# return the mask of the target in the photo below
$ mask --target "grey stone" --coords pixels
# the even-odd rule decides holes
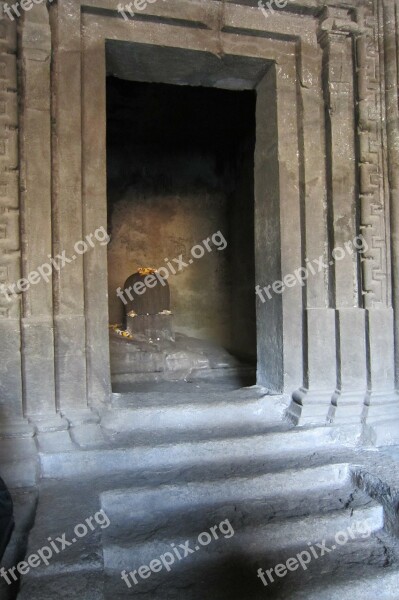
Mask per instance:
[[[72,261],[10,301],[0,293],[0,474],[12,491],[16,507],[16,528],[4,558],[7,569],[104,507],[112,519],[108,529],[98,529],[23,578],[18,597],[34,599],[72,598],[121,600],[132,596],[162,600],[290,598],[297,600],[352,598],[397,600],[399,471],[399,199],[398,0],[291,0],[283,7],[250,0],[152,0],[125,20],[113,0],[61,0],[33,5],[12,20],[0,1],[0,284],[10,286],[55,255],[65,253]],[[192,337],[190,344],[138,345],[109,337],[108,316],[120,318],[116,287],[138,266],[129,263],[182,255],[211,228],[223,227],[229,231],[228,252],[211,254],[170,286],[176,332]],[[188,142],[180,161],[173,153],[175,117],[131,94],[112,103],[106,76],[127,80],[119,89],[153,85],[162,98],[162,86],[171,85],[175,93],[231,94],[256,99],[255,115],[242,112],[229,131],[218,128],[216,104],[209,104],[208,122],[214,123],[200,153],[194,143],[195,118],[183,126]],[[132,590],[122,582],[120,570],[138,568],[187,538],[194,545],[197,534],[228,517],[235,528],[235,537],[218,540],[176,564],[174,573],[155,574]],[[316,539],[332,543],[337,530],[370,518],[370,537],[352,540],[308,567],[263,586],[256,573],[300,552]],[[133,146],[142,134],[148,152],[137,162],[140,182],[152,179],[143,194],[127,180],[131,147],[117,133],[131,128]],[[109,224],[114,237],[109,246],[99,243],[80,256],[74,244]],[[268,296],[266,290],[313,262],[315,273]],[[151,122],[168,114],[162,152],[151,140]],[[251,376],[252,366],[228,355],[229,350],[245,361],[256,357],[257,388],[239,389]],[[361,234],[366,245],[336,259],[333,246],[345,247]],[[2,598],[14,600],[18,590],[0,580]],[[254,150],[240,128],[251,115]],[[107,120],[107,99],[118,150],[110,152],[111,127]],[[219,134],[221,156],[207,152]],[[267,298],[253,298],[252,277]],[[181,183],[168,196],[165,180]],[[230,172],[224,171],[229,153],[234,156]],[[112,163],[121,189],[114,188]],[[108,217],[110,204],[122,211]],[[196,180],[207,173],[202,189]]]

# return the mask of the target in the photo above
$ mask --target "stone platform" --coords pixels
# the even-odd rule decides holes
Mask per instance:
[[[396,600],[399,563],[397,506],[399,499],[399,448],[363,448],[352,438],[339,435],[336,427],[294,427],[282,419],[289,400],[286,396],[270,396],[260,387],[237,388],[233,381],[202,380],[191,382],[161,383],[150,391],[147,384],[137,383],[134,392],[114,394],[111,408],[101,413],[101,422],[72,427],[69,431],[37,434],[39,476],[37,509],[33,504],[34,520],[16,516],[17,528],[31,529],[28,544],[11,557],[11,545],[6,565],[38,551],[48,540],[66,533],[66,539],[72,539],[73,527],[102,508],[111,522],[107,528],[99,528],[53,557],[48,566],[39,566],[22,578],[19,600],[44,600],[80,598],[87,600],[121,600],[132,597],[155,600],[198,600],[205,597],[215,600],[307,599]],[[194,549],[200,534],[227,519],[234,531],[233,537],[223,536],[174,564],[170,572],[163,570],[129,588],[121,578],[121,570],[132,571],[187,541]],[[371,535],[352,539],[309,564],[307,569],[291,572],[265,587],[257,576],[257,569],[269,569],[324,539],[330,549],[337,533],[366,520]],[[25,506],[32,506],[32,497],[27,495]],[[16,496],[26,491],[13,489]]]
[[[142,339],[136,335],[133,339],[124,338],[111,331],[110,336],[110,346],[112,381],[114,390],[116,384],[125,384],[143,381],[183,380],[189,376],[206,377],[221,376],[234,373],[242,373],[245,377],[252,373],[255,382],[255,367],[250,364],[244,364],[220,346],[211,342],[176,333],[174,340],[165,338],[148,340]]]

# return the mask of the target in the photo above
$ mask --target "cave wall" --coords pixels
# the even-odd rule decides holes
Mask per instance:
[[[254,284],[253,160],[254,144],[254,94],[249,93],[137,83],[108,78],[108,190],[110,243],[108,247],[108,275],[110,323],[123,322],[123,304],[115,292],[139,266],[165,267],[169,259],[178,272],[168,278],[171,291],[171,307],[176,331],[191,336],[210,340],[246,355],[256,355]],[[210,237],[210,250],[180,271],[175,261],[181,254],[186,264],[192,258],[191,248]],[[218,235],[212,243],[212,236],[220,231],[226,243]]]

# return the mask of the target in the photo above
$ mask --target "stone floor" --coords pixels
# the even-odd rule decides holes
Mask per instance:
[[[235,374],[239,371],[253,382],[256,382],[256,361],[243,363],[218,344],[210,341],[187,336],[177,332],[173,341],[165,339],[140,340],[137,335],[132,339],[123,338],[111,329],[110,334],[110,352],[113,388],[124,386],[128,389],[136,388],[136,382],[150,383],[155,382],[185,380],[192,377],[213,378],[215,373],[217,377],[219,372],[229,369]]]
[[[397,508],[399,499],[399,448],[359,448],[351,435],[342,436],[333,428],[293,428],[281,419],[286,403],[285,397],[267,396],[260,387],[237,388],[237,381],[164,382],[155,389],[140,383],[133,393],[114,394],[113,406],[101,416],[101,423],[86,423],[72,436],[68,431],[41,435],[38,439],[41,478],[38,489],[27,487],[14,491],[17,527],[3,563],[7,568],[65,534],[67,540],[76,539],[73,528],[102,509],[109,520],[76,541],[22,577],[18,600],[74,599],[95,600],[120,600],[131,597],[153,600],[202,600],[315,599],[398,600],[399,553]],[[324,541],[331,551],[307,564],[264,586],[256,574],[260,566],[265,571]],[[128,586],[120,577],[123,570],[134,572],[176,548],[188,555],[170,566],[152,574]],[[333,548],[335,535],[351,526],[354,532],[360,523],[367,523],[367,536],[359,530],[348,542]],[[219,524],[219,537],[202,546],[198,536]],[[17,590],[1,582],[0,599],[15,599]],[[192,552],[180,549],[187,543]]]

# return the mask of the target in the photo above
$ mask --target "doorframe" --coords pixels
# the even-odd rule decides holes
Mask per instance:
[[[257,96],[257,133],[258,141],[255,153],[255,212],[256,216],[255,243],[256,281],[263,282],[266,276],[273,281],[281,278],[283,273],[290,273],[301,264],[301,226],[297,108],[296,71],[294,43],[265,39],[255,45],[243,45],[245,51],[239,55],[262,59],[272,65],[261,81],[256,84]],[[148,30],[139,23],[134,25],[95,14],[95,20],[88,14],[83,14],[82,105],[82,142],[84,235],[107,223],[106,165],[106,41],[110,39],[135,43],[148,43]],[[296,350],[302,346],[303,322],[302,289],[298,286],[274,297],[271,303],[257,306],[258,382],[274,392],[287,392],[298,387],[302,381],[303,366],[302,353]],[[96,248],[84,256],[88,386],[89,402],[109,396],[110,378],[108,324],[106,248]],[[181,27],[168,28],[164,25],[154,25],[159,37],[151,43],[201,52],[207,51],[211,45],[220,43],[213,32],[206,32],[207,44],[200,44],[197,35],[182,35]],[[237,57],[237,48],[231,35],[223,34],[224,53]],[[277,143],[268,148],[266,140],[277,139]],[[287,111],[292,124],[287,128]],[[283,130],[285,135],[278,137],[278,132]]]

